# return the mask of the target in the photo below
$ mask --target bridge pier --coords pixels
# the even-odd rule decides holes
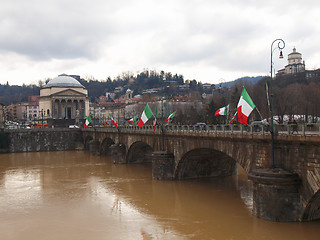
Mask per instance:
[[[283,222],[301,221],[302,206],[300,200],[300,194],[298,190],[300,182],[299,176],[284,170],[276,168],[277,169],[254,169],[249,175],[249,179],[253,180],[253,214],[257,217],[267,220]]]
[[[174,178],[174,171],[175,165],[174,156],[173,154],[166,151],[157,151],[152,153],[152,175],[153,179],[160,180],[173,180]]]
[[[126,164],[126,152],[125,145],[120,143],[118,144],[114,144],[110,146],[111,152],[111,154],[113,158],[113,163],[116,164]]]
[[[89,143],[89,152],[93,154],[98,155],[100,154],[99,149],[100,144],[99,141],[95,140],[91,140]]]

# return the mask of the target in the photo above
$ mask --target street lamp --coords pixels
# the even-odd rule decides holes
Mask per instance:
[[[285,45],[285,44],[284,40],[280,39],[277,39],[273,41],[271,45],[271,69],[270,88],[270,105],[271,123],[271,137],[272,153],[271,151],[272,157],[272,168],[275,168],[274,153],[274,131],[273,112],[273,89],[272,85],[273,79],[272,73],[273,75],[273,59],[272,61],[273,55],[273,51],[278,48],[280,52],[279,58],[281,59],[283,58],[282,49],[284,49]],[[274,49],[272,44],[276,43],[277,41],[277,45]]]
[[[164,124],[164,118],[163,105],[163,101],[164,97],[162,97],[161,100],[161,119],[162,117],[161,126],[161,131],[162,145],[161,150],[164,151],[165,149],[164,137],[165,133]]]

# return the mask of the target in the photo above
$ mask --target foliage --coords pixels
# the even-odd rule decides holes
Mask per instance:
[[[19,86],[10,86],[9,84],[5,84],[5,85],[0,84],[0,103],[5,104],[3,105],[8,105],[19,102],[24,102],[28,101],[28,96],[35,95],[39,95],[40,91],[40,87],[33,85],[25,86],[27,85]]]
[[[179,87],[185,83],[184,76],[162,71],[158,72],[154,70],[145,70],[135,75],[129,72],[123,73],[112,80],[110,77],[100,82],[92,77],[87,77],[87,79],[80,79],[80,83],[87,88],[91,102],[96,102],[100,96],[105,96],[105,92],[114,92],[116,88],[123,87],[118,92],[116,97],[122,96],[129,87],[134,93],[134,95],[141,94],[147,89],[155,89],[162,96],[169,97],[184,94],[191,101],[198,100],[204,103],[202,110],[198,109],[194,106],[191,106],[182,111],[178,111],[175,117],[177,121],[186,124],[193,124],[197,122],[205,122],[209,124],[223,124],[230,120],[234,113],[243,87],[245,87],[256,105],[256,110],[254,110],[250,116],[250,120],[261,120],[270,116],[270,109],[266,92],[266,86],[268,86],[270,91],[270,77],[243,78],[233,82],[231,87],[221,87],[214,90],[204,90],[203,85],[195,80],[189,81],[189,88],[185,89]],[[287,75],[279,76],[273,81],[274,105],[274,115],[278,116],[281,122],[285,115],[290,115],[292,119],[294,115],[301,115],[305,116],[305,122],[308,119],[314,122],[318,120],[320,116],[320,77],[316,76],[311,78],[306,78],[306,74],[300,73],[293,75]],[[6,105],[19,102],[26,102],[31,95],[39,95],[40,87],[49,81],[49,78],[43,81],[39,81],[39,86],[34,85],[12,86],[8,84],[0,85],[0,102]],[[214,112],[219,108],[227,105],[229,103],[229,114],[228,118],[222,116],[214,117]],[[202,99],[202,93],[206,93],[209,97],[206,99]]]

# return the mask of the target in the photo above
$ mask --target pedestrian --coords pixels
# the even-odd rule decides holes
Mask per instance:
[[[298,133],[298,126],[296,120],[294,120],[292,124],[292,134],[294,134],[294,132]]]

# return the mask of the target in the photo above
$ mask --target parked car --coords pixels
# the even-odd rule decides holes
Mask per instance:
[[[80,126],[74,125],[69,125],[69,129],[78,129],[79,127]]]
[[[256,132],[262,131],[261,130],[262,126],[264,129],[264,131],[269,131],[269,122],[265,121],[267,120],[262,120],[260,121],[254,121],[249,124],[249,126],[252,126],[253,127],[253,131]],[[249,131],[250,129],[248,128],[247,130]]]
[[[205,124],[207,123],[198,122],[200,123],[196,123],[196,125],[203,126],[207,125]]]
[[[249,124],[250,125],[259,125],[268,126],[269,124],[266,120],[263,120],[259,121],[254,121]]]
[[[33,127],[38,129],[39,128],[49,128],[47,124],[36,124],[36,125]]]

